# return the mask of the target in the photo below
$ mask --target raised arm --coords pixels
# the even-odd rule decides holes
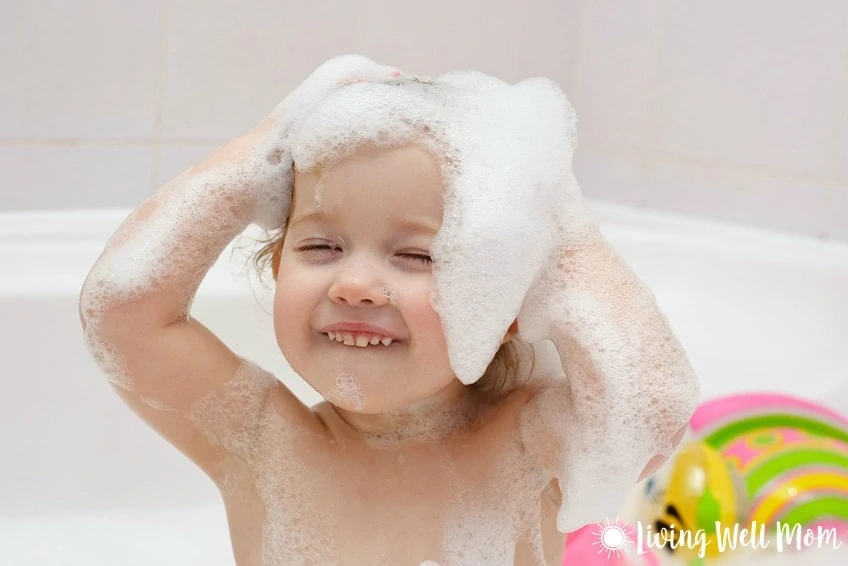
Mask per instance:
[[[546,281],[546,291],[554,301],[545,303],[551,321],[550,336],[560,356],[567,379],[543,385],[522,411],[519,423],[525,447],[560,484],[564,499],[558,518],[558,530],[566,533],[593,521],[614,520],[634,484],[658,467],[679,444],[699,396],[698,380],[685,353],[656,302],[654,296],[597,230],[592,236],[581,240],[579,245],[559,249],[555,271]]]
[[[204,326],[189,316],[189,309],[203,278],[230,241],[254,221],[266,229],[281,228],[286,221],[293,188],[290,136],[302,119],[325,97],[341,87],[359,81],[382,81],[399,71],[356,55],[336,57],[321,65],[255,129],[225,145],[207,159],[178,176],[135,210],[116,231],[84,282],[80,298],[80,313],[86,344],[120,397],[144,420],[217,481],[256,446],[256,428],[270,407],[287,419],[306,428],[322,429],[313,413],[269,373],[236,355]]]
[[[276,121],[269,119],[245,136],[237,138],[160,189],[131,213],[110,239],[82,286],[79,307],[86,345],[122,400],[139,416],[216,480],[226,459],[236,449],[250,449],[243,441],[258,422],[273,391],[288,395],[292,413],[309,414],[273,376],[236,355],[201,323],[189,316],[189,308],[203,278],[230,241],[254,221],[280,226],[285,221],[291,163],[283,160],[275,138]]]

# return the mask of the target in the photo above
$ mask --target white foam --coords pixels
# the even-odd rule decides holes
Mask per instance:
[[[443,224],[432,246],[436,284],[434,306],[442,317],[449,348],[450,361],[458,377],[466,384],[479,380],[500,345],[503,334],[520,309],[523,298],[560,236],[555,229],[555,221],[568,216],[566,201],[580,196],[569,192],[570,158],[574,148],[575,113],[558,86],[545,78],[530,79],[513,86],[478,72],[455,72],[435,79],[404,76],[379,83],[357,82],[330,94],[291,131],[291,153],[299,171],[330,164],[351,154],[360,145],[393,146],[416,142],[426,146],[438,159],[446,188]]]
[[[135,383],[101,325],[108,309],[165,288],[176,288],[185,314],[203,277],[227,244],[252,221],[266,228],[282,227],[292,197],[292,165],[303,171],[347,157],[363,142],[386,147],[418,142],[438,159],[444,185],[444,221],[432,244],[434,287],[430,300],[442,320],[451,366],[462,383],[471,384],[483,375],[511,322],[519,317],[519,336],[531,343],[551,339],[562,363],[548,363],[569,385],[539,398],[547,424],[537,434],[555,433],[568,448],[557,473],[564,495],[557,525],[562,532],[615,515],[644,465],[657,453],[669,454],[671,433],[687,421],[698,399],[697,382],[685,356],[658,310],[654,297],[605,245],[572,172],[571,160],[577,143],[575,111],[560,88],[548,79],[534,78],[512,85],[478,72],[454,72],[436,78],[404,76],[387,79],[393,69],[358,56],[344,56],[325,62],[273,111],[266,130],[259,129],[246,147],[225,146],[242,158],[207,168],[189,169],[151,198],[149,216],[129,218],[92,270],[80,300],[87,321],[86,344],[111,381],[131,390]],[[314,533],[307,527],[331,523],[315,509],[306,510],[303,492],[320,489],[320,485],[289,487],[305,472],[279,444],[258,465],[256,489],[267,509],[265,559],[273,563],[295,555],[318,562],[333,541],[333,533]],[[463,501],[451,521],[446,551],[466,557],[454,563],[508,564],[518,525],[503,515],[525,514],[524,501],[507,498],[509,506],[496,516],[480,501]],[[199,402],[190,416],[211,440],[245,455],[262,440],[217,427],[233,409],[219,397]],[[231,399],[271,383],[257,368],[245,367],[234,378]],[[334,393],[361,407],[355,383],[339,379]],[[469,515],[491,530],[484,535],[467,530]],[[515,493],[532,500],[539,478],[528,476],[529,488]],[[313,513],[307,523],[294,520],[300,514]],[[387,288],[387,296],[394,297],[403,290]]]
[[[332,402],[333,404],[352,411],[365,409],[366,399],[364,390],[353,374],[347,373],[340,373],[337,377],[336,381],[331,389],[327,393],[328,400]]]
[[[550,430],[557,430],[569,448],[558,473],[565,495],[557,524],[561,533],[616,514],[645,464],[657,454],[671,454],[670,437],[688,420],[698,400],[697,379],[650,293],[602,239],[594,216],[585,205],[570,163],[577,143],[575,111],[560,88],[549,79],[535,78],[511,85],[477,72],[454,72],[437,78],[405,76],[378,83],[354,83],[328,95],[292,132],[291,151],[298,168],[307,170],[348,156],[361,144],[392,146],[415,142],[427,148],[439,161],[444,187],[444,222],[431,245],[435,286],[430,300],[442,319],[451,366],[463,384],[473,383],[483,375],[511,322],[519,316],[519,336],[531,342],[553,338],[568,374],[571,398],[553,394],[544,400]]]

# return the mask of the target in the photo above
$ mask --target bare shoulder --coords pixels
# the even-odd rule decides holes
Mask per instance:
[[[299,430],[322,431],[320,422],[307,406],[271,372],[244,358],[236,357],[239,363],[232,377],[193,403],[185,413],[185,417],[210,445],[218,447],[241,462],[246,463],[255,459],[265,442],[274,443],[277,435],[290,431]],[[229,461],[226,466],[230,470],[234,461]]]

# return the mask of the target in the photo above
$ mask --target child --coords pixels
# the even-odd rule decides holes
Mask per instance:
[[[697,379],[653,297],[602,238],[570,174],[574,113],[554,83],[536,79],[511,86],[479,73],[451,73],[436,80],[406,76],[357,55],[327,61],[281,103],[266,121],[174,179],[134,211],[113,235],[82,287],[80,313],[87,345],[114,388],[128,406],[216,482],[225,504],[237,565],[461,566],[556,565],[562,560],[563,533],[617,512],[632,484],[651,473],[676,447],[698,399]],[[188,312],[202,278],[228,243],[253,221],[268,230],[271,237],[256,257],[259,268],[270,263],[275,282],[274,323],[278,345],[292,368],[327,400],[307,408],[271,374],[231,351]],[[551,368],[526,367],[528,345],[550,339],[558,355]]]

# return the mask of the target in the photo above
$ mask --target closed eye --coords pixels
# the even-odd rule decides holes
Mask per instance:
[[[407,257],[423,263],[428,264],[432,263],[432,259],[428,255],[420,254],[397,254],[403,257]],[[303,251],[323,249],[339,249],[335,246],[321,245],[309,245],[300,248],[299,251]]]

